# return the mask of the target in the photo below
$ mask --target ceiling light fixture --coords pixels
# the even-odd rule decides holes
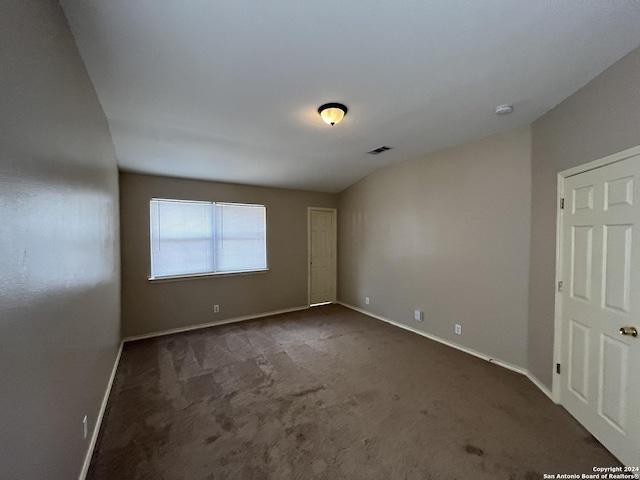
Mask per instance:
[[[324,122],[332,126],[340,122],[347,113],[348,109],[345,105],[338,103],[328,103],[323,105],[318,108],[318,112],[322,118]]]
[[[513,111],[513,105],[509,104],[502,104],[504,105],[500,105],[495,108],[495,114],[501,116],[511,114]]]

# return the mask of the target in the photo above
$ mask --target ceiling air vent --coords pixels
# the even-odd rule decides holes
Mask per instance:
[[[376,155],[392,149],[392,147],[386,146],[382,146],[368,152],[367,153],[374,155]]]

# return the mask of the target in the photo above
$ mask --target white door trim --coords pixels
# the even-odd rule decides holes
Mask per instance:
[[[308,207],[307,216],[308,257],[307,262],[308,276],[308,294],[307,305],[311,305],[311,211],[322,211],[331,212],[333,216],[332,241],[332,269],[333,293],[331,302],[335,303],[337,298],[337,208],[315,207]]]
[[[555,403],[561,404],[560,381],[560,377],[556,373],[556,364],[561,363],[562,354],[561,331],[562,296],[558,290],[558,283],[563,280],[562,262],[563,222],[563,211],[561,208],[561,201],[564,196],[564,187],[565,179],[579,174],[621,161],[640,154],[640,145],[639,145],[594,161],[568,169],[558,173],[557,180],[557,199],[556,206],[557,210],[556,233],[556,262],[554,328],[554,357],[552,373],[552,398]]]

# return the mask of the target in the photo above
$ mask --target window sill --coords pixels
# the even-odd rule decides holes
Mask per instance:
[[[147,278],[151,282],[162,282],[181,281],[208,278],[232,276],[251,275],[268,273],[269,269],[264,269],[247,271],[225,272],[212,273],[194,274],[175,275],[171,276],[153,277]]]

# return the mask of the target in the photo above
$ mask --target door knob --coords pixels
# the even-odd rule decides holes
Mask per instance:
[[[620,330],[620,334],[625,335],[636,337],[638,336],[638,332],[636,328],[634,327],[621,327]]]

